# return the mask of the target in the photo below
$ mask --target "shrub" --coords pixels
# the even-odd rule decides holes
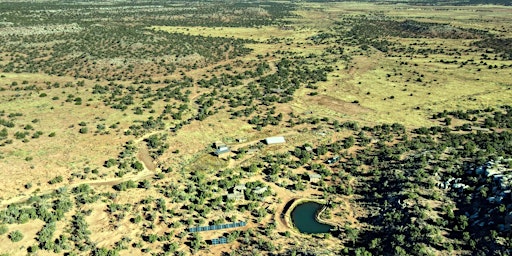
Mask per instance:
[[[80,128],[79,132],[82,134],[86,134],[88,132],[88,128],[87,127],[84,127]]]
[[[5,225],[0,225],[0,235],[2,235],[6,233],[7,233],[8,229],[9,228]]]
[[[20,131],[17,132],[14,134],[15,138],[20,140],[25,138],[28,133],[29,132],[18,132]]]
[[[105,167],[109,168],[114,166],[117,165],[117,160],[110,158],[112,159],[107,160],[104,165]]]
[[[23,234],[18,230],[14,231],[9,234],[9,239],[13,242],[17,242],[22,240],[23,238]]]
[[[49,181],[49,184],[54,184],[59,183],[63,181],[63,177],[62,176],[58,176]]]

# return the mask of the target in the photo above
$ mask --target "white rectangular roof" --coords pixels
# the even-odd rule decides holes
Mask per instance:
[[[276,136],[278,137],[270,137],[265,139],[265,142],[268,144],[275,144],[284,143],[286,142],[284,137],[280,136]]]

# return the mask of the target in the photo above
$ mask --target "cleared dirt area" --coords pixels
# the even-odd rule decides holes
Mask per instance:
[[[368,109],[361,106],[357,103],[347,102],[344,101],[331,96],[325,95],[321,95],[319,96],[310,98],[306,100],[306,104],[318,105],[343,114],[352,115],[359,115],[367,113],[372,111]]]
[[[147,146],[143,145],[141,146],[139,146],[139,151],[137,155],[137,158],[142,161],[144,165],[147,169],[151,171],[155,171],[156,166],[154,162],[154,160],[150,155]]]

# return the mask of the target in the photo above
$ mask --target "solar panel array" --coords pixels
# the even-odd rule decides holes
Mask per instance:
[[[224,244],[228,243],[227,238],[223,237],[215,239],[213,239],[211,240],[211,244],[213,245]]]
[[[240,222],[230,223],[224,224],[207,226],[195,227],[191,227],[188,229],[190,233],[191,232],[196,232],[207,231],[223,229],[229,228],[242,227],[246,225],[246,222],[242,221]]]

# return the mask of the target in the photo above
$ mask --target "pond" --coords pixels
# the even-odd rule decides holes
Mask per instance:
[[[316,220],[316,216],[318,212],[324,205],[314,202],[307,202],[299,205],[294,208],[291,214],[291,219],[293,223],[298,230],[303,233],[311,234],[324,233],[328,233],[333,227],[333,226],[321,223]]]

